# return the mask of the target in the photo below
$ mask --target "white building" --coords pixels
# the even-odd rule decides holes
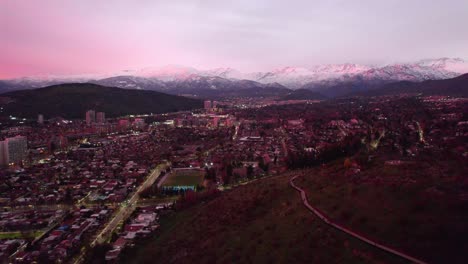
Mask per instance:
[[[137,128],[144,128],[145,126],[145,120],[142,118],[135,118],[133,124],[134,127]]]
[[[44,116],[41,114],[38,115],[38,120],[36,121],[40,124],[43,124],[44,122]]]
[[[4,141],[0,141],[0,164],[2,165],[17,164],[21,162],[26,159],[27,155],[27,141],[26,137],[22,136],[16,136],[11,138],[6,138]]]

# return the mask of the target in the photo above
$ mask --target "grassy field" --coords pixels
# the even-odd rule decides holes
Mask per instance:
[[[136,248],[122,259],[120,263],[405,263],[398,259],[388,255],[327,226],[304,208],[298,193],[289,186],[289,175],[260,180],[225,192],[219,197],[211,201],[172,214],[162,218],[160,231],[149,240]]]
[[[197,172],[174,172],[169,175],[163,184],[163,186],[195,186],[202,183],[203,182],[204,172],[200,171],[195,171]]]
[[[32,237],[37,237],[41,235],[42,235],[43,231],[34,231],[30,232],[22,233],[18,231],[14,231],[16,232],[0,232],[0,239],[16,239],[29,238],[24,235]]]

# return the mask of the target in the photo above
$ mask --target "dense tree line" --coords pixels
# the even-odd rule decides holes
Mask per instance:
[[[304,150],[296,152],[291,152],[288,156],[286,161],[288,168],[293,169],[311,167],[327,163],[336,159],[354,155],[360,150],[362,149],[363,145],[359,137],[357,136],[347,136],[342,142],[331,145],[323,149],[319,152],[309,152]]]

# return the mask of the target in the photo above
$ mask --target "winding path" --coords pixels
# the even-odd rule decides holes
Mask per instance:
[[[290,185],[300,193],[302,201],[305,207],[327,224],[345,233],[366,243],[370,245],[378,248],[387,252],[398,256],[412,262],[420,264],[425,264],[427,263],[414,257],[408,255],[397,250],[381,244],[375,241],[358,234],[349,229],[335,223],[317,209],[309,204],[306,194],[304,190],[295,185],[294,180],[301,175],[296,175],[290,179]]]

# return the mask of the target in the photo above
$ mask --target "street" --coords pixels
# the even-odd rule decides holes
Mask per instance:
[[[166,168],[168,164],[159,164],[150,174],[146,179],[138,188],[130,198],[123,202],[114,214],[112,218],[99,233],[94,240],[89,244],[93,247],[106,241],[121,221],[125,221],[133,212],[137,206],[138,201],[140,197],[139,196],[141,192],[152,185],[160,175],[161,170]],[[81,263],[84,259],[86,252],[87,251],[83,250],[82,251],[78,258],[72,263]]]
[[[161,170],[160,171],[160,166],[166,166],[161,164],[155,169],[153,171],[129,199],[123,202],[121,206],[117,210],[114,216],[97,236],[91,244],[92,247],[96,244],[100,244],[107,240],[108,236],[112,233],[119,223],[119,222],[124,220],[131,215],[131,213],[135,210],[137,203],[139,199],[139,194],[144,190],[149,187],[153,184],[160,174]]]

